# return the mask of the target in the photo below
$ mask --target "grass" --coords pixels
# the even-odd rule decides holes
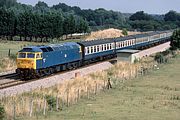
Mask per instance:
[[[78,103],[68,108],[64,108],[64,110],[59,112],[51,112],[46,116],[27,118],[25,119],[39,119],[52,120],[50,119],[57,120],[179,120],[180,118],[180,77],[179,70],[180,72],[180,65],[179,63],[180,59],[180,55],[178,57],[172,60],[168,64],[161,66],[159,70],[151,71],[148,75],[141,77],[136,78],[132,80],[128,80],[115,86],[109,91],[102,92],[96,96],[91,96],[89,100],[83,99]]]

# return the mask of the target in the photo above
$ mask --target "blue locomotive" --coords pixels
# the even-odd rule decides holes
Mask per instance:
[[[94,62],[116,57],[116,51],[122,49],[139,49],[156,44],[159,44],[170,40],[170,36],[172,35],[173,31],[161,31],[157,32],[153,32],[142,34],[134,35],[123,37],[111,39],[106,39],[89,41],[73,42],[69,42],[61,44],[57,44],[38,46],[32,46],[26,47],[19,51],[17,55],[17,66],[16,73],[19,74],[20,78],[23,79],[39,78],[43,76],[52,74],[53,73],[65,70],[68,70],[75,69],[83,65],[85,65]]]

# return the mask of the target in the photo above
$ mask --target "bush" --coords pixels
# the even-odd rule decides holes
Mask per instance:
[[[0,103],[0,120],[3,120],[5,117],[5,112],[4,108]]]
[[[158,62],[158,63],[162,63],[164,59],[164,57],[162,53],[157,53],[155,56],[154,60]]]
[[[52,96],[48,95],[46,96],[46,100],[48,104],[49,108],[51,108],[51,110],[56,107],[56,98]]]
[[[122,32],[123,35],[127,36],[128,34],[127,29],[123,29]]]

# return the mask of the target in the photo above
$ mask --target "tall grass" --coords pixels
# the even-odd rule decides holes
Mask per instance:
[[[0,72],[3,72],[12,70],[16,69],[16,63],[14,59],[15,58],[11,58],[8,57],[4,58],[0,58]]]

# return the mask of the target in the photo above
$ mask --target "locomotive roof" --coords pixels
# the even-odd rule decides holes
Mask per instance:
[[[71,49],[75,48],[79,48],[79,45],[77,43],[73,42],[65,42],[67,43],[57,44],[43,45],[34,46],[30,46],[26,47],[19,51],[20,52],[45,52],[58,51]]]

